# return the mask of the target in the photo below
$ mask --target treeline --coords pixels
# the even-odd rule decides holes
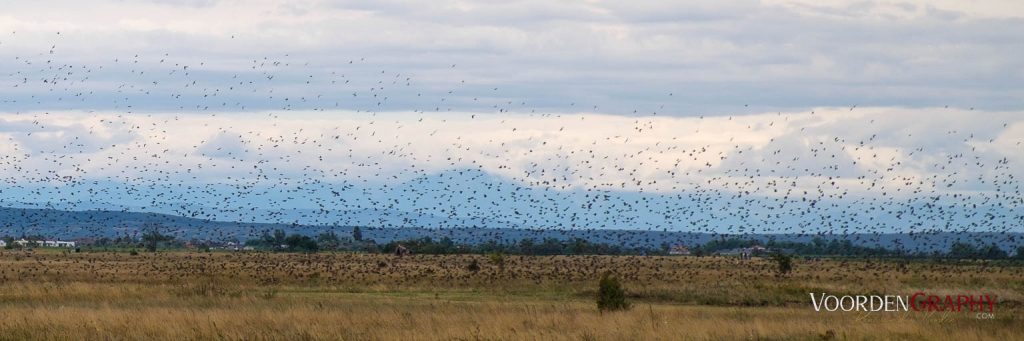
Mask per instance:
[[[538,241],[530,238],[523,239],[516,243],[506,244],[490,241],[476,244],[464,243],[457,243],[447,236],[436,240],[429,237],[397,241],[379,244],[372,240],[362,240],[360,228],[355,228],[351,237],[339,237],[335,232],[326,232],[313,237],[297,234],[287,235],[284,230],[265,231],[258,237],[246,241],[245,246],[267,251],[298,252],[339,251],[352,251],[382,253],[393,253],[400,245],[414,253],[423,254],[490,254],[495,253],[533,255],[570,255],[585,254],[608,255],[627,255],[660,254],[665,252],[659,249],[631,248],[604,243],[595,243],[582,239],[567,241],[549,238]]]
[[[459,243],[448,237],[437,239],[426,237],[396,241],[379,244],[372,240],[363,240],[359,228],[354,228],[352,237],[340,237],[332,231],[311,237],[296,234],[288,235],[282,230],[262,233],[261,237],[247,241],[245,245],[255,247],[260,250],[294,252],[349,251],[380,253],[392,253],[401,247],[418,254],[503,254],[526,255],[668,255],[673,246],[665,243],[659,247],[628,247],[614,244],[593,242],[580,238],[565,240],[550,238],[541,239],[525,238],[513,243],[502,243],[492,240],[479,243]],[[689,248],[689,254],[695,256],[707,256],[730,253],[728,251],[757,249],[753,256],[777,253],[805,256],[928,258],[974,259],[1024,259],[1024,246],[1018,247],[1013,257],[994,244],[977,246],[961,242],[954,243],[948,252],[933,252],[911,251],[856,245],[850,240],[815,238],[810,242],[781,241],[723,237]]]
[[[855,245],[849,240],[845,240],[832,239],[826,242],[823,238],[815,237],[811,243],[804,243],[784,241],[778,241],[770,240],[766,245],[770,248],[775,248],[792,250],[792,253],[802,255],[841,256],[901,256],[905,252],[879,247],[861,246]]]
[[[502,254],[525,255],[669,255],[674,246],[666,244],[656,247],[630,247],[606,243],[593,242],[580,238],[565,240],[550,238],[541,239],[525,238],[516,242],[504,243],[491,240],[479,243],[459,243],[448,237],[437,239],[426,237],[382,243],[363,238],[359,227],[354,227],[350,236],[340,236],[334,232],[325,232],[315,236],[288,234],[283,230],[264,231],[256,238],[250,239],[243,243],[202,241],[198,240],[183,241],[162,233],[160,227],[146,229],[141,235],[96,239],[82,245],[91,248],[137,248],[152,252],[158,249],[193,248],[203,250],[218,249],[313,253],[323,251],[337,251],[383,253],[392,253],[401,248],[417,254]],[[978,245],[957,241],[945,252],[937,251],[925,252],[856,245],[850,240],[815,238],[810,242],[780,241],[769,239],[766,243],[760,240],[735,237],[729,238],[722,237],[700,245],[692,245],[683,252],[692,256],[731,255],[743,254],[751,256],[763,256],[776,253],[804,256],[922,258],[973,259],[1024,259],[1024,246],[1018,247],[1012,255],[995,244]],[[8,236],[1,239],[7,242],[6,248],[19,248],[13,242],[15,238]],[[23,238],[31,240],[47,240],[42,236],[28,236]]]
[[[351,238],[341,237],[332,231],[322,233],[314,237],[298,234],[287,235],[283,230],[278,229],[271,232],[265,231],[257,238],[251,239],[245,242],[245,246],[262,250],[292,252],[344,251],[381,252],[380,248],[375,242],[362,240],[360,229],[355,227]]]
[[[1024,259],[1024,246],[1019,246],[1013,256],[994,243],[986,245],[975,245],[963,242],[954,242],[948,251],[944,252],[938,251],[926,252],[918,250],[912,251],[907,250],[855,245],[849,240],[832,239],[827,241],[820,237],[815,237],[810,243],[769,240],[765,242],[755,239],[732,238],[713,240],[700,246],[694,247],[691,251],[693,255],[712,255],[725,250],[741,248],[749,248],[760,245],[766,248],[771,252],[780,252],[788,254],[806,256],[835,256],[868,257],[932,258],[965,259],[987,259],[991,260],[1006,259]]]
[[[530,238],[523,239],[516,243],[503,244],[492,240],[478,244],[458,243],[447,237],[437,240],[427,237],[402,241],[394,241],[381,245],[381,252],[388,252],[396,249],[400,245],[416,253],[429,254],[492,254],[496,253],[505,254],[530,255],[651,255],[666,254],[668,250],[634,247],[627,247],[605,243],[597,243],[578,238],[565,241],[553,238],[546,238],[540,241]]]
[[[946,256],[950,258],[959,259],[1006,259],[1011,258],[1007,252],[1003,250],[993,243],[986,246],[976,246],[971,244],[960,242],[954,242]],[[1024,259],[1024,245],[1017,248],[1016,252],[1013,258]]]
[[[733,249],[750,248],[757,246],[762,246],[768,249],[761,253],[778,252],[797,255],[818,256],[896,256],[903,255],[903,252],[880,247],[856,246],[849,240],[842,240],[834,239],[827,241],[817,236],[809,243],[769,240],[766,243],[756,239],[730,238],[715,239],[691,249],[691,254],[699,256],[704,255],[713,255],[722,251]]]

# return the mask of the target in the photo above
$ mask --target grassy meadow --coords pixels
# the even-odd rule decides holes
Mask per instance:
[[[117,252],[0,251],[0,340],[186,339],[221,340],[508,340],[709,340],[732,339],[771,340],[869,339],[874,340],[996,339],[1009,340],[1024,338],[1024,267],[1018,262],[953,262],[878,260],[795,259],[793,273],[779,278],[771,260],[715,257],[571,256],[505,256],[503,263],[484,255],[416,255],[400,258],[390,255],[338,253],[311,254],[158,252],[133,255]],[[919,290],[940,293],[985,292],[1000,297],[993,319],[977,319],[973,313],[864,313],[814,312],[807,293],[854,294],[910,294]],[[595,304],[598,277],[607,270],[619,275],[633,308],[627,311],[599,313]],[[480,268],[474,272],[469,265],[475,260]]]

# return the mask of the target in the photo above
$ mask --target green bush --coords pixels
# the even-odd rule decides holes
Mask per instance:
[[[779,276],[784,276],[789,274],[792,270],[792,257],[791,257],[780,252],[775,252],[772,257],[775,261],[777,265],[777,271]]]
[[[609,272],[605,272],[602,276],[599,283],[599,288],[597,300],[597,304],[599,311],[603,312],[608,311],[626,310],[631,307],[625,298],[625,292],[618,278]]]
[[[506,263],[504,254],[500,253],[492,253],[489,257],[491,263],[498,266],[499,267],[499,271],[504,271],[505,269],[505,265]]]

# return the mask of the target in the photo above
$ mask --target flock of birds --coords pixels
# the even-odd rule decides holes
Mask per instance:
[[[437,67],[458,81],[421,80],[410,74],[378,68],[366,57],[312,62],[290,54],[227,61],[169,54],[131,54],[88,63],[60,53],[64,35],[55,32],[49,48],[38,51],[11,50],[4,40],[18,39],[16,30],[0,38],[0,106],[0,137],[4,138],[0,206],[65,210],[97,209],[167,213],[149,216],[182,237],[198,235],[225,239],[260,233],[258,224],[241,231],[204,231],[169,215],[198,219],[324,226],[362,225],[372,227],[487,228],[478,239],[500,238],[501,228],[609,235],[611,229],[719,234],[846,235],[861,243],[880,243],[888,233],[906,233],[929,243],[917,248],[942,249],[948,240],[926,239],[927,234],[944,233],[955,240],[985,233],[1002,245],[1017,245],[1024,228],[1024,207],[1019,168],[1010,161],[1024,153],[1024,136],[1010,136],[1017,154],[1010,157],[970,145],[984,134],[951,126],[945,131],[879,131],[869,136],[838,134],[831,136],[791,135],[808,141],[772,138],[759,147],[741,141],[748,135],[837,113],[803,112],[752,115],[748,105],[737,106],[737,116],[679,117],[694,128],[665,135],[666,124],[680,124],[658,103],[610,118],[595,113],[601,105],[566,100],[559,114],[503,91],[501,86],[464,81],[456,63]],[[78,237],[107,236],[137,228],[138,221],[120,222],[108,215],[80,215],[72,223],[35,212],[31,221],[10,219],[0,224],[0,235],[66,234]],[[903,134],[941,134],[951,145],[903,147],[898,158],[879,140]],[[580,131],[579,127],[599,119],[616,120],[612,132]],[[915,177],[902,172],[911,159],[929,172]],[[725,143],[687,142],[690,135],[715,136]],[[493,139],[471,136],[475,125],[495,131]],[[1017,121],[991,123],[999,132]],[[674,94],[667,90],[658,101],[672,101]],[[629,243],[659,244],[647,237]],[[724,132],[713,131],[721,126],[741,127]],[[863,126],[872,129],[878,114]],[[845,112],[865,110],[853,104]]]
[[[764,303],[765,297],[758,295],[736,295],[737,291],[749,293],[751,283],[759,283],[776,275],[776,271],[769,263],[744,261],[732,258],[677,258],[632,256],[612,257],[596,256],[550,257],[507,256],[499,265],[484,255],[396,257],[377,254],[342,253],[298,254],[252,253],[144,253],[136,256],[120,253],[87,253],[79,257],[40,253],[14,267],[0,268],[0,281],[19,280],[24,281],[53,282],[68,278],[86,279],[101,283],[171,283],[177,285],[171,291],[186,296],[232,295],[237,288],[224,282],[211,284],[211,278],[223,278],[266,286],[311,284],[344,286],[359,285],[378,288],[437,288],[514,288],[589,283],[606,271],[614,271],[633,288],[701,293],[698,297],[723,299],[722,303],[743,305]],[[852,283],[870,287],[883,278],[929,282],[957,283],[977,280],[978,276],[1001,283],[1010,278],[1021,278],[1023,268],[1010,266],[999,267],[931,262],[836,260],[807,259],[807,264],[793,282],[810,281],[821,284],[848,285]],[[477,270],[467,269],[467,263],[474,262],[480,266]],[[790,299],[804,299],[803,295],[791,295]],[[259,293],[247,287],[248,294]],[[683,294],[679,299],[692,298]]]

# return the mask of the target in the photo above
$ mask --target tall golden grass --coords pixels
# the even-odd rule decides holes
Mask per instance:
[[[1012,264],[952,263],[879,261],[798,260],[791,276],[777,278],[769,261],[720,258],[575,256],[508,257],[503,271],[483,256],[415,256],[402,258],[372,254],[163,253],[132,255],[119,253],[4,252],[0,254],[0,340],[48,339],[52,340],[89,339],[371,340],[384,339],[428,340],[447,339],[474,340],[537,339],[551,340],[808,339],[1019,339],[1024,337],[1021,302],[1024,291],[1024,267]],[[917,290],[936,292],[986,292],[998,295],[1001,301],[994,319],[978,320],[972,314],[838,313],[815,312],[810,306],[808,292],[851,293],[908,293]],[[619,274],[635,307],[629,311],[599,314],[593,300],[599,276],[607,269]],[[473,258],[482,266],[477,273],[465,268]]]

